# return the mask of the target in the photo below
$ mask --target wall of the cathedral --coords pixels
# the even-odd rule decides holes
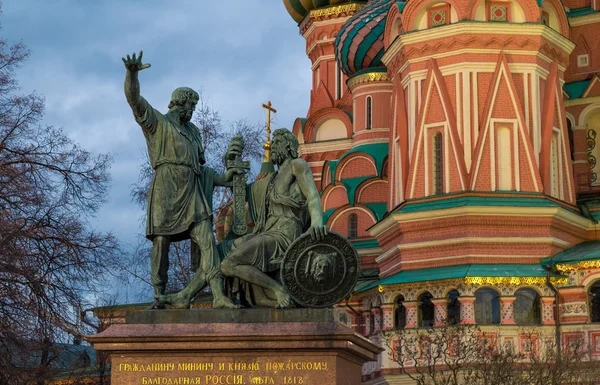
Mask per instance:
[[[565,9],[560,1],[511,0],[503,2],[419,1],[391,2],[385,22],[383,67],[361,69],[347,78],[335,62],[333,38],[344,23],[307,17],[301,26],[314,72],[309,113],[294,123],[294,131],[302,140],[301,156],[309,161],[319,188],[328,227],[358,243],[375,238],[379,248],[359,249],[363,268],[377,268],[381,279],[402,272],[471,265],[510,266],[517,264],[538,265],[540,261],[588,240],[600,239],[598,225],[580,210],[581,198],[600,193],[600,156],[600,145],[594,146],[596,132],[600,132],[600,79],[591,75],[600,72],[600,45],[593,37],[600,27],[600,15],[572,9],[596,6],[588,0],[571,0]],[[568,284],[558,285],[559,303],[542,276],[516,282],[480,282],[476,279],[440,280],[379,287],[353,297],[351,305],[360,315],[353,314],[356,329],[374,341],[381,341],[381,331],[394,329],[398,297],[402,295],[406,328],[422,327],[421,294],[430,291],[434,321],[440,324],[448,315],[448,294],[454,288],[460,293],[460,323],[484,325],[478,289],[497,291],[499,338],[523,346],[525,339],[520,322],[522,288],[537,294],[538,333],[554,335],[554,310],[558,309],[565,344],[576,333],[582,333],[591,348],[600,351],[600,332],[592,320],[592,302],[600,277],[597,268],[589,267],[568,272]],[[379,361],[364,366],[365,379],[398,372],[384,352]],[[589,206],[592,214],[600,209]]]

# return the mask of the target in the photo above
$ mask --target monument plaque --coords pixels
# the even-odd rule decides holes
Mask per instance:
[[[356,333],[345,324],[349,322],[349,316],[344,310],[322,309],[291,309],[287,310],[248,309],[244,310],[178,310],[135,312],[127,316],[127,324],[113,326],[98,335],[87,337],[97,350],[109,352],[112,360],[112,376],[111,381],[112,385],[173,384],[240,384],[315,385],[330,384],[359,385],[361,380],[361,367],[364,362],[374,360],[382,349]]]

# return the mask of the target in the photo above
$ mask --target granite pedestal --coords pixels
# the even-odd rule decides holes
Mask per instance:
[[[191,310],[154,310],[127,313],[126,324],[113,325],[101,333],[86,338],[99,351],[104,351],[109,354],[112,362],[111,385],[166,384],[249,384],[358,385],[361,381],[361,367],[365,362],[375,360],[382,349],[349,328],[349,316],[344,310],[318,309],[291,309],[287,310],[255,309],[229,310],[195,309]]]

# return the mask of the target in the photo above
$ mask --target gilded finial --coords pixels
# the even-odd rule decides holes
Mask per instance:
[[[271,100],[261,106],[267,110],[267,115],[266,130],[267,136],[266,140],[263,145],[264,150],[264,154],[263,163],[270,163],[271,161],[271,125],[270,127],[271,121],[271,112],[276,113],[278,112],[272,106]]]

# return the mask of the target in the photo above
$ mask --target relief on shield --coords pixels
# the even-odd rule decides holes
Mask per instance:
[[[328,232],[324,240],[317,242],[313,241],[307,233],[293,242],[287,251],[282,261],[281,278],[282,283],[294,301],[303,307],[325,307],[332,306],[345,298],[353,289],[358,278],[359,270],[359,260],[357,251],[345,238],[336,233]]]

